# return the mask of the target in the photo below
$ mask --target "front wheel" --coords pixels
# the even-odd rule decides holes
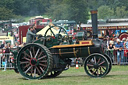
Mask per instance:
[[[94,54],[89,55],[86,59],[84,63],[84,67],[85,71],[89,76],[94,77],[101,77],[105,76],[108,72],[109,68],[109,63],[107,59],[104,55],[98,53],[94,53]]]

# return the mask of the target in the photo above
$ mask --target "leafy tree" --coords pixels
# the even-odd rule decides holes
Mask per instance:
[[[4,7],[0,7],[0,20],[7,20],[12,18],[15,17],[15,16],[12,11],[13,10],[8,9]]]
[[[15,0],[0,0],[0,7],[4,7],[9,9],[13,9],[14,7],[13,2],[14,4]]]
[[[69,20],[74,20],[78,23],[79,22],[85,23],[88,18],[88,13],[87,4],[86,0],[79,0],[81,1],[73,0],[54,0],[51,2],[52,4],[48,10],[47,13],[50,17],[51,15],[53,19],[60,20],[64,19]]]
[[[127,11],[128,9],[128,0],[119,0],[120,4],[121,2],[120,7],[122,6],[125,6]]]
[[[117,18],[124,18],[128,15],[128,11],[126,11],[126,7],[124,6],[120,7],[117,7],[115,13]]]
[[[98,18],[103,19],[111,18],[114,14],[114,10],[112,9],[108,6],[100,6],[98,9]]]

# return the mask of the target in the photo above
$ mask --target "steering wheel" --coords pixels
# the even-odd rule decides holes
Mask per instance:
[[[49,26],[51,27],[47,29],[45,35],[44,36],[46,39],[50,32],[50,35],[56,39],[57,39],[56,42],[57,40],[57,44],[63,43],[65,40],[69,42],[69,36],[65,29],[59,26],[55,27],[57,26]],[[68,37],[65,39],[64,36]]]

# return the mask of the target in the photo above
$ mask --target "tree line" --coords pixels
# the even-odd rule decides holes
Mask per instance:
[[[46,15],[54,20],[74,20],[78,23],[80,22],[85,23],[90,18],[89,15],[89,11],[92,10],[98,10],[98,18],[100,19],[117,18],[127,18],[128,16],[128,0],[0,0],[0,20],[14,19],[19,17],[22,16],[31,16],[42,15]]]

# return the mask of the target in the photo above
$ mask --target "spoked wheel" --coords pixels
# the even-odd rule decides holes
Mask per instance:
[[[53,78],[61,74],[63,72],[61,71],[53,71],[49,72],[49,74],[45,77],[49,78]]]
[[[86,59],[84,63],[84,67],[85,71],[89,76],[94,77],[102,77],[106,75],[109,69],[109,64],[107,58],[103,55],[98,53],[94,53],[94,54],[89,55]]]
[[[19,73],[27,79],[39,79],[45,77],[49,72],[52,68],[53,60],[52,56],[49,50],[44,46],[40,44],[36,44],[32,43],[34,44],[29,44],[23,47],[19,52],[17,60],[17,67],[19,71]]]

